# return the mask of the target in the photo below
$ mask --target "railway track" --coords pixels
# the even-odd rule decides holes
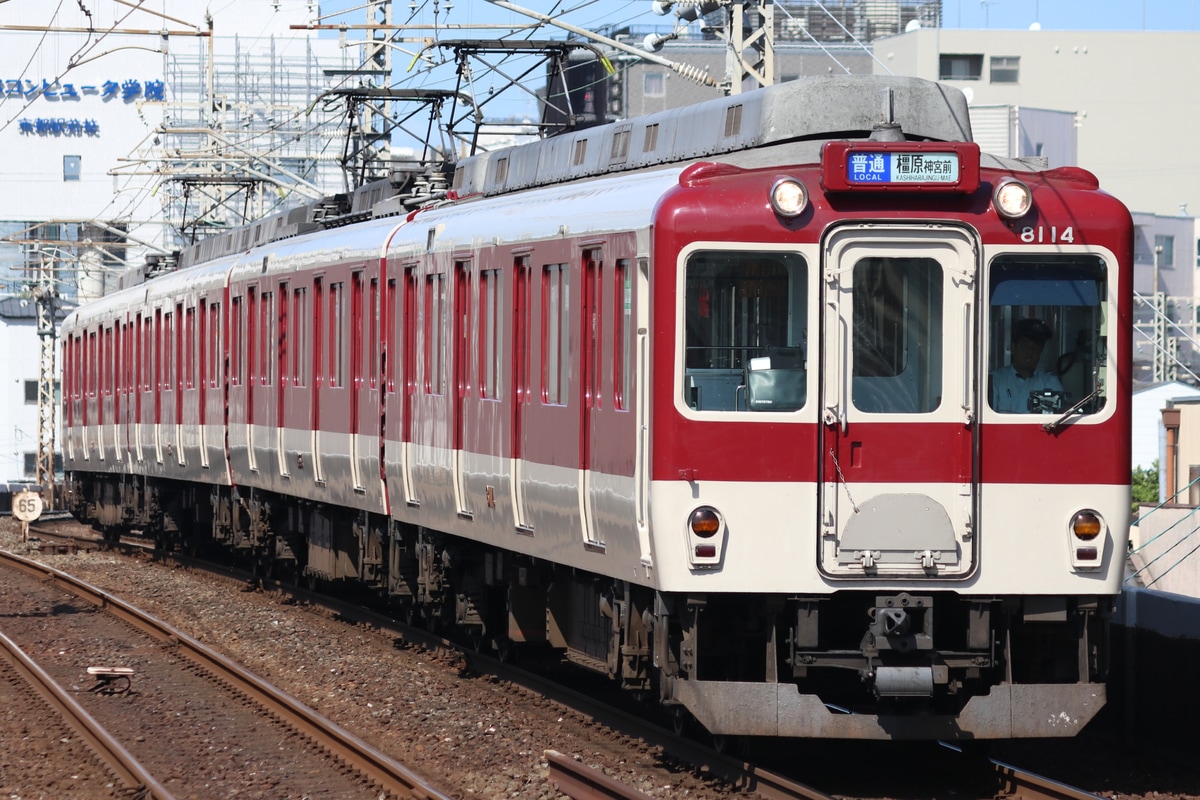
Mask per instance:
[[[287,604],[324,606],[339,620],[377,631],[413,647],[452,651],[465,664],[464,673],[494,676],[498,680],[514,683],[539,696],[549,698],[626,737],[629,742],[659,750],[663,758],[695,772],[721,778],[733,792],[775,800],[802,798],[821,800],[834,796],[797,781],[795,772],[787,775],[755,765],[649,723],[640,716],[616,709],[586,692],[573,691],[560,684],[466,648],[458,648],[433,633],[407,626],[371,610],[290,585],[256,578],[244,573],[159,553],[154,557],[164,563],[200,566],[211,575],[222,575],[231,587],[244,588],[252,579],[264,590],[281,595]],[[972,763],[956,768],[972,776],[968,782],[982,787],[979,797],[1066,798],[1092,798],[1096,795],[1065,786],[1009,765],[960,755],[958,761]],[[606,797],[643,797],[630,787],[613,781],[570,755],[554,758],[548,753],[545,757],[552,781],[570,796],[583,798]],[[618,793],[608,794],[600,786],[606,783],[614,785]],[[566,770],[582,775],[561,783]],[[836,796],[850,798],[855,794],[839,791]],[[829,786],[839,784],[822,777]]]
[[[166,800],[174,786],[186,796],[219,796],[231,786],[266,787],[279,796],[433,798],[451,797],[425,779],[203,644],[111,595],[55,569],[0,550],[11,608],[4,625],[12,638],[48,655],[42,668],[12,649],[14,663],[39,682],[47,699],[61,714],[71,713],[82,736],[108,755],[105,759],[126,785]],[[82,700],[76,703],[61,685],[80,680],[81,658],[88,659],[92,688],[73,692]],[[101,660],[101,653],[117,654],[121,663]],[[206,751],[214,756],[209,762],[196,756]]]

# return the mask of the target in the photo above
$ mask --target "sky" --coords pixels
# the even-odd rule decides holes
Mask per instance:
[[[1026,29],[1038,22],[1043,30],[1106,30],[1129,31],[1154,30],[1200,30],[1200,3],[1195,0],[943,0],[943,26],[949,28],[984,29]]]
[[[943,26],[947,28],[986,29],[1027,29],[1036,22],[1045,30],[1200,30],[1200,0],[943,0]],[[669,24],[671,19],[652,14],[650,0],[511,0],[514,4],[545,14],[565,11],[563,19],[580,27],[593,28],[609,23],[614,24],[656,25]],[[439,20],[472,24],[525,21],[521,16],[494,6],[485,0],[419,0],[415,3],[420,21],[432,24],[434,7],[439,11]],[[362,0],[321,0],[321,13],[328,15],[342,9],[352,9],[345,19],[349,21],[365,20]],[[393,23],[399,23],[408,17],[412,0],[393,0]],[[837,5],[844,0],[827,0],[830,5]]]
[[[1042,30],[1200,30],[1200,0],[943,0],[943,27],[960,29],[1028,29],[1036,22]],[[567,31],[552,28],[534,32],[472,28],[481,25],[533,25],[534,19],[483,0],[392,0],[392,25],[421,25],[397,34],[404,37],[434,37],[433,24],[438,24],[437,38],[497,38],[510,34],[517,38],[566,38]],[[654,26],[666,33],[677,21],[673,14],[662,16],[653,13],[651,0],[508,0],[513,5],[552,16],[585,30],[613,30],[629,25],[637,27]],[[427,51],[427,58],[441,62],[443,66],[409,69],[420,44],[393,40],[393,85],[415,88],[454,88],[457,79],[452,65],[445,64],[452,51],[437,48]],[[537,103],[527,93],[514,92],[489,104],[487,113],[491,118],[537,119]],[[361,25],[367,21],[365,0],[320,0],[322,22]],[[476,74],[475,90],[501,89],[503,81],[482,71]],[[348,31],[342,38],[361,41],[367,36],[361,31]],[[823,0],[831,8],[854,0]],[[508,61],[506,72],[519,72],[515,61]],[[337,32],[325,31],[322,36],[337,36]],[[464,27],[450,31],[447,24]]]

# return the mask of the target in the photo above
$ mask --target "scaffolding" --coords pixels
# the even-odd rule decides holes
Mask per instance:
[[[223,39],[212,37],[199,41],[197,48],[172,51],[165,59],[166,82],[171,89],[159,131],[116,170],[116,174],[143,175],[159,182],[159,195],[167,225],[177,233],[176,245],[191,244],[213,232],[224,231],[336,191],[342,186],[336,143],[341,134],[341,118],[313,105],[314,99],[347,72],[342,60],[320,59],[310,38],[305,37],[303,54],[286,53],[275,36],[264,37],[250,47],[237,35]]]

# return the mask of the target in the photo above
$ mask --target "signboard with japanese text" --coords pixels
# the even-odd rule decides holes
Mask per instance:
[[[62,115],[23,115],[18,118],[19,131],[23,136],[60,137],[97,137],[102,132],[96,117],[66,115],[73,113],[86,114],[88,100],[94,100],[103,103],[131,103],[138,100],[160,102],[165,99],[165,84],[159,79],[142,80],[129,78],[119,81],[111,79],[96,83],[75,83],[43,78],[39,80],[7,78],[0,85],[0,94],[6,100],[13,99],[22,100],[30,110],[44,107],[33,103],[40,99],[53,103],[55,112],[66,112]]]

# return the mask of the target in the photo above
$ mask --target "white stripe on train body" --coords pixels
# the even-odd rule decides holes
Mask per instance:
[[[210,538],[292,578],[357,582],[405,613],[498,647],[547,646],[724,734],[877,738],[989,738],[1074,735],[1104,703],[1104,621],[1122,576],[1127,531],[1132,230],[1128,212],[1079,168],[1057,170],[978,154],[960,94],[913,79],[865,78],[802,82],[463,160],[455,181],[469,196],[398,215],[323,228],[307,216],[300,235],[252,246],[270,221],[202,248],[220,256],[79,309],[64,325],[64,452],[73,512],[110,530],[142,529],[171,546]],[[1056,377],[1029,397],[996,399],[990,376],[1029,349],[1020,335],[1038,340],[1041,370]],[[872,133],[878,88],[889,89],[909,140]],[[1006,218],[993,187],[1028,188],[1036,214]],[[660,134],[676,151],[653,151]]]

